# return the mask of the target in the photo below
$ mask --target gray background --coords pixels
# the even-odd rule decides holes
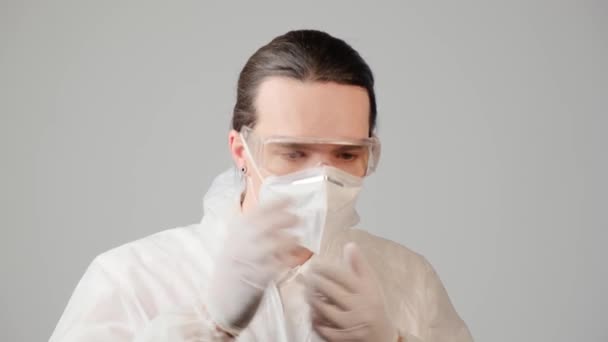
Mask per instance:
[[[436,266],[456,306],[478,341],[608,341],[608,273],[605,263],[608,240],[607,197],[608,7],[606,1],[400,2],[389,3],[319,2],[268,3],[180,1],[0,1],[0,56],[1,224],[0,341],[47,341],[77,282],[94,256],[108,249],[161,230],[199,221],[202,197],[214,176],[230,165],[226,138],[238,71],[255,49],[275,36],[293,28],[319,28],[346,39],[369,61],[377,77],[380,134],[385,149],[378,174],[369,179],[360,204],[365,228],[402,243],[425,255]]]

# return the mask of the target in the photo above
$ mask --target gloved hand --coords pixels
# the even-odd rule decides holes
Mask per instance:
[[[254,316],[263,296],[265,290],[272,280],[288,267],[293,267],[297,261],[292,252],[298,247],[298,239],[285,230],[297,223],[298,218],[285,210],[290,203],[286,200],[282,200],[255,208],[249,213],[234,219],[229,225],[224,247],[216,261],[215,268],[207,294],[206,309],[211,319],[223,330],[235,336],[246,327]]]
[[[307,296],[311,309],[313,328],[321,337],[329,341],[362,341],[387,342],[398,341],[398,332],[387,313],[382,293],[374,272],[354,243],[349,243],[344,248],[344,265],[337,265],[317,264],[313,265],[307,278]]]

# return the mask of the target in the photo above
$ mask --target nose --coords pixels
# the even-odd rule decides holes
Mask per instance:
[[[324,154],[320,155],[316,165],[317,167],[324,166],[333,166],[331,162],[331,158],[328,156]]]

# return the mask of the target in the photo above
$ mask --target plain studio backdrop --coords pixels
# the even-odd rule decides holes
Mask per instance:
[[[246,60],[258,47],[290,29],[317,28],[342,38],[359,50],[375,72],[379,107],[379,134],[384,146],[379,172],[368,179],[359,204],[364,229],[401,243],[426,256],[435,265],[459,313],[465,319],[477,341],[608,341],[608,252],[608,151],[608,7],[606,1],[443,1],[373,2],[333,1],[303,2],[103,1],[5,1],[0,1],[0,128],[1,156],[0,341],[47,341],[80,277],[94,257],[103,251],[162,230],[198,222],[202,214],[202,197],[215,175],[231,166],[227,138],[238,73]]]

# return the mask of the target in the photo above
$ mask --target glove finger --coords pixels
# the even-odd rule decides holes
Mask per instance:
[[[352,293],[357,293],[359,279],[349,270],[332,264],[327,264],[317,263],[311,266],[311,273],[315,274],[321,277],[331,281],[348,291]]]
[[[265,217],[255,221],[254,225],[259,228],[259,234],[272,234],[277,231],[286,229],[291,228],[297,225],[300,221],[299,217],[291,213],[287,212],[275,212]]]
[[[364,332],[360,329],[356,328],[357,329],[343,330],[329,325],[321,324],[313,324],[313,328],[318,335],[327,341],[359,341],[364,340],[365,336]]]
[[[297,237],[287,234],[282,234],[276,237],[271,241],[272,254],[280,261],[284,259],[289,256],[292,256],[297,249],[299,245],[299,240]]]
[[[288,234],[276,234],[258,240],[246,247],[251,250],[250,255],[250,261],[252,264],[263,265],[267,265],[273,268],[282,267],[285,262],[290,262],[292,252],[295,251],[298,245],[298,239],[295,237]]]
[[[358,247],[355,243],[351,242],[345,245],[343,249],[343,257],[344,261],[349,267],[353,273],[362,278],[366,278],[373,274],[370,266]]]
[[[326,322],[327,325],[337,328],[342,329],[349,327],[349,325],[356,324],[352,319],[352,316],[349,312],[340,310],[338,307],[325,300],[318,295],[312,295],[308,296],[308,300],[316,320],[320,320]]]
[[[342,310],[347,311],[352,310],[354,306],[353,299],[354,301],[354,295],[343,287],[330,280],[315,273],[311,273],[306,279],[309,291],[320,294],[327,297],[328,299]]]
[[[251,218],[264,218],[272,215],[278,212],[286,212],[290,205],[292,205],[292,199],[287,197],[283,198],[267,201],[269,202],[260,203],[252,212],[248,214]]]

